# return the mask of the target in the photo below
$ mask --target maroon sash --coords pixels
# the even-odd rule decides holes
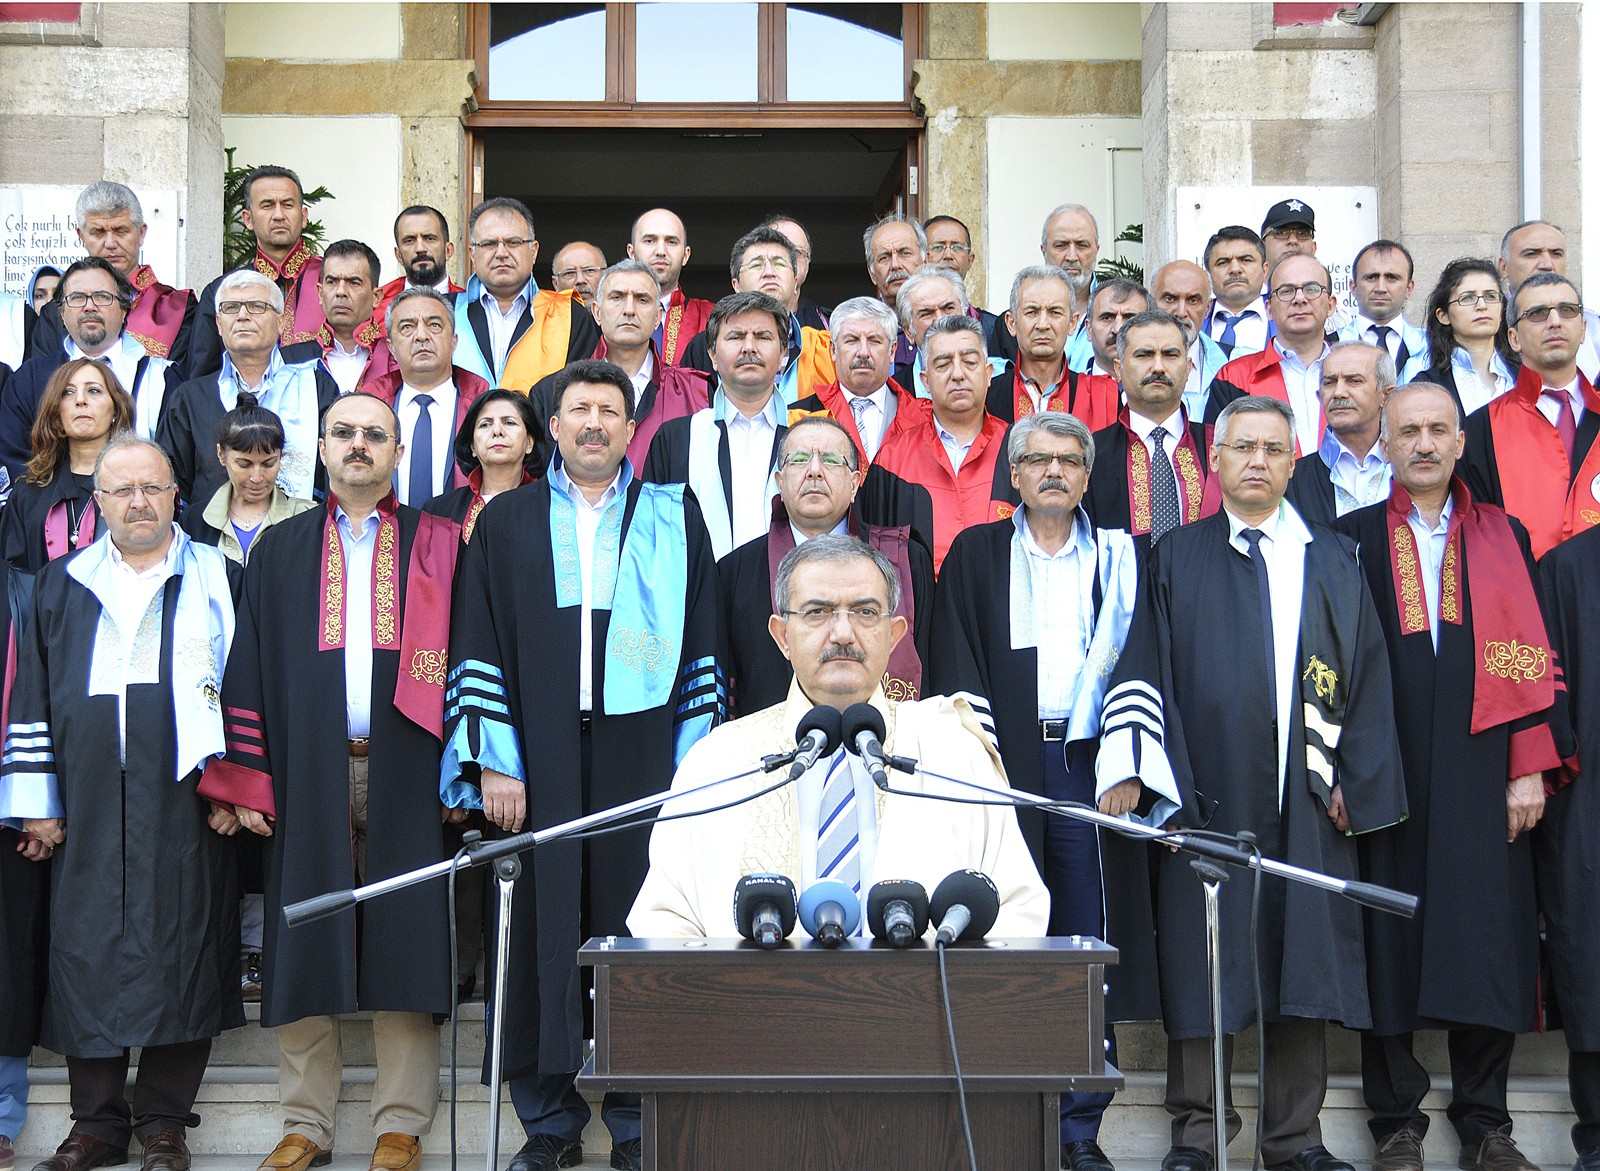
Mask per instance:
[[[80,519],[75,541],[69,530],[69,509],[66,501],[60,501],[49,508],[44,521],[44,535],[47,560],[54,560],[71,551],[82,549],[93,543],[97,519],[95,504],[92,497],[86,504]]]
[[[129,276],[130,282],[138,292],[124,328],[152,356],[167,357],[176,341],[189,305],[190,291],[174,289],[158,282],[150,265],[138,265]]]
[[[1183,424],[1173,458],[1180,501],[1180,524],[1188,524],[1215,514],[1221,506],[1220,479],[1207,474],[1207,465],[1194,440],[1186,413],[1181,413]],[[1150,455],[1145,443],[1132,429],[1128,410],[1124,407],[1120,417],[1127,439],[1127,483],[1129,499],[1130,531],[1135,535],[1149,534],[1152,526],[1152,475]],[[1212,428],[1206,427],[1208,444]]]
[[[280,330],[280,345],[288,345],[315,339],[325,321],[316,285],[320,278],[322,260],[300,239],[280,265],[275,263],[258,248],[253,261],[254,269],[278,283],[284,292],[285,310]]]

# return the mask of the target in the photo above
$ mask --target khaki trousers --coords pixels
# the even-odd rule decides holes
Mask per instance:
[[[377,1071],[372,1097],[371,1116],[375,1134],[394,1132],[421,1137],[430,1131],[440,1098],[438,1028],[429,1013],[375,1012],[372,1017]],[[312,1016],[278,1027],[280,1099],[284,1117],[284,1134],[301,1133],[323,1149],[333,1149],[343,1069],[338,1017]],[[368,759],[351,757],[349,771],[352,845],[359,881],[365,870]]]

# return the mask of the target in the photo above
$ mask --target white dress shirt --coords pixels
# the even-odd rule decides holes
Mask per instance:
[[[414,452],[411,437],[415,434],[421,410],[415,399],[420,394],[428,394],[433,400],[427,408],[431,424],[431,479],[433,490],[429,499],[442,493],[449,483],[454,469],[453,434],[457,396],[453,379],[436,387],[423,391],[406,384],[402,388],[396,403],[405,450],[401,454],[396,470],[397,497],[401,503],[420,508],[429,501],[409,499],[410,470]]]
[[[967,454],[975,442],[977,436],[964,440],[947,430],[934,413],[933,417],[937,435],[951,463],[953,472],[958,474]]]
[[[1238,357],[1263,350],[1267,343],[1269,317],[1264,296],[1259,296],[1239,312],[1245,316],[1235,324],[1233,346],[1229,356]],[[1213,301],[1211,311],[1206,320],[1207,331],[1213,339],[1221,342],[1226,326],[1223,314],[1232,314],[1221,302]]]
[[[1158,454],[1152,441],[1152,432],[1158,425],[1166,431],[1160,454],[1173,469],[1175,476],[1174,453],[1185,432],[1185,424],[1181,408],[1175,411],[1167,418],[1159,422],[1129,409],[1129,426],[1144,444],[1152,461]]]
[[[1376,441],[1365,457],[1358,458],[1330,428],[1326,433],[1317,453],[1328,470],[1334,493],[1337,516],[1386,500],[1390,494],[1391,470],[1381,443]]]
[[[1320,391],[1323,361],[1330,350],[1325,340],[1317,357],[1308,365],[1292,350],[1284,346],[1279,338],[1274,338],[1272,343],[1277,349],[1281,357],[1280,367],[1289,403],[1294,415],[1295,436],[1300,454],[1314,452],[1320,444],[1322,419]]]
[[[1033,628],[1037,643],[1037,715],[1040,720],[1065,718],[1070,712],[1088,652],[1092,615],[1085,611],[1084,598],[1092,599],[1092,580],[1096,565],[1093,536],[1076,517],[1066,543],[1052,555],[1043,551],[1028,528],[1025,508],[1018,510],[1016,527],[1031,567],[1032,596],[1034,603]]]
[[[1537,404],[1539,410],[1553,426],[1557,425],[1560,409],[1559,403],[1546,395],[1543,391],[1552,390],[1562,390],[1571,401],[1574,423],[1581,423],[1585,410],[1585,406],[1579,385],[1580,377],[1576,376],[1563,387],[1554,388],[1545,383]]]
[[[341,394],[349,394],[355,390],[370,356],[370,349],[357,344],[350,350],[345,349],[336,336],[332,346],[325,352],[324,363],[337,384]]]
[[[578,705],[580,712],[588,713],[593,711],[593,623],[592,619],[593,555],[602,515],[618,494],[621,475],[620,468],[597,502],[591,504],[583,493],[568,477],[563,467],[555,466],[550,473],[552,488],[560,492],[573,504],[576,518],[576,536],[581,587],[579,678]]]
[[[158,609],[152,616],[151,609],[167,580],[175,572],[179,541],[174,536],[162,561],[144,570],[138,570],[128,564],[114,542],[109,542],[109,557],[119,586],[104,603],[118,639],[116,657],[120,756],[125,764],[126,728],[126,690],[129,684],[158,683],[161,653],[162,615]],[[96,654],[93,663],[102,671],[97,683],[103,685],[111,681],[104,668],[113,665]],[[140,645],[140,634],[148,617],[153,624],[145,638],[154,637],[147,645]]]
[[[508,310],[502,311],[498,301],[493,294],[485,290],[479,297],[484,310],[491,343],[493,368],[497,380],[505,365],[517,323],[530,306],[527,290],[520,291]]]
[[[1473,363],[1472,355],[1463,347],[1457,346],[1453,352],[1451,363],[1457,391],[1461,399],[1464,414],[1469,414],[1510,389],[1517,381],[1498,350],[1494,350],[1490,363],[1490,375],[1494,388],[1492,392],[1483,382]]]
[[[770,498],[765,489],[771,475],[776,426],[770,410],[765,408],[752,417],[733,407],[726,421],[732,482],[732,498],[730,504],[733,548],[768,533],[771,519]]]
[[[1265,538],[1259,543],[1266,566],[1271,600],[1275,682],[1276,688],[1277,747],[1280,808],[1283,798],[1294,706],[1297,701],[1299,636],[1305,568],[1304,546],[1311,541],[1310,533],[1296,511],[1285,502],[1280,502],[1279,511],[1258,526]],[[1249,545],[1239,533],[1248,526],[1229,511],[1230,546],[1249,559]],[[1260,636],[1256,630],[1229,633],[1229,638],[1253,639]]]
[[[636,406],[650,381],[654,371],[654,361],[653,352],[647,348],[645,352],[643,361],[638,371],[629,376],[633,386]]]
[[[822,813],[821,809],[826,779],[836,757],[836,753],[816,762],[797,782],[798,829],[799,841],[804,844],[799,851],[800,871],[798,889],[803,892],[817,881],[817,844]],[[856,755],[847,752],[847,764],[854,782],[863,902],[867,891],[867,876],[872,875],[878,840],[876,814],[877,789]]]
[[[891,396],[886,384],[867,395],[858,395],[841,386],[848,407],[858,420],[858,430],[869,463],[874,459],[884,437],[890,417]],[[864,399],[868,405],[857,414],[856,403]]]
[[[347,732],[350,739],[365,739],[370,733],[372,674],[372,577],[376,538],[380,521],[376,510],[366,517],[359,535],[354,533],[348,516],[342,506],[336,506],[336,517],[343,554],[345,578],[344,649]]]
[[[1431,527],[1414,504],[1406,518],[1417,546],[1430,622],[1430,633],[1434,650],[1438,650],[1442,561],[1444,557],[1453,505],[1451,498],[1446,496],[1437,524]]]

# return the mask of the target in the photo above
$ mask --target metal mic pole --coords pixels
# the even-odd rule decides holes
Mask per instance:
[[[511,854],[494,860],[493,868],[498,890],[498,913],[493,990],[495,1001],[491,1025],[491,1056],[488,1140],[486,1171],[497,1171],[502,1085],[505,988],[508,971],[511,915],[515,884],[522,872],[522,860],[519,854]]]
[[[1225,870],[1202,859],[1192,859],[1189,864],[1202,881],[1205,901],[1207,968],[1212,1031],[1213,1116],[1215,1143],[1215,1171],[1227,1171],[1227,1113],[1228,1093],[1222,1011],[1221,932],[1219,893],[1221,884],[1229,878]]]

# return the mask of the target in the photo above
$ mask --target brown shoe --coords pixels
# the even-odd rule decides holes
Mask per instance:
[[[1378,1144],[1378,1156],[1372,1160],[1372,1171],[1422,1171],[1422,1135],[1415,1127],[1403,1126]]]
[[[58,1148],[55,1154],[35,1165],[34,1171],[89,1171],[93,1168],[105,1166],[118,1166],[128,1162],[127,1148],[118,1147],[75,1129]]]
[[[297,1133],[290,1133],[284,1137],[259,1166],[258,1171],[305,1171],[309,1168],[324,1166],[331,1162],[332,1150],[320,1148],[307,1137]]]
[[[1486,1134],[1474,1152],[1463,1146],[1457,1165],[1465,1171],[1540,1171],[1540,1169],[1522,1154],[1511,1138],[1511,1127],[1508,1125]]]
[[[421,1166],[422,1158],[420,1138],[397,1132],[389,1132],[379,1136],[368,1171],[416,1171]]]
[[[143,1158],[141,1171],[189,1171],[191,1159],[186,1143],[186,1132],[182,1126],[162,1128],[142,1137]]]
[[[0,1171],[11,1171],[15,1166],[15,1152],[12,1139],[0,1134]]]

